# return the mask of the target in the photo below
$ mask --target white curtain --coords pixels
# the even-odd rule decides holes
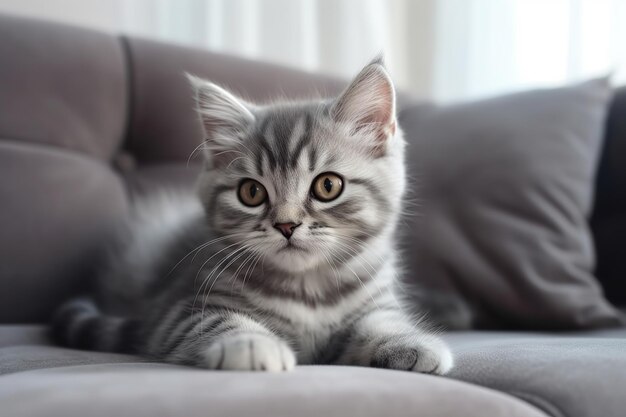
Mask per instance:
[[[398,85],[424,97],[447,101],[479,97],[518,89],[555,85],[612,72],[618,82],[626,79],[626,1],[622,0],[195,0],[181,1],[159,0],[154,17],[156,22],[149,22],[147,34],[156,29],[158,37],[199,44],[217,50],[348,77],[380,51],[384,51],[391,71]],[[126,2],[127,10],[145,20],[145,10],[155,7],[152,0]],[[141,29],[134,19],[129,19],[127,30]]]
[[[428,23],[432,14],[430,2],[404,0],[159,0],[130,0],[124,4],[125,13],[124,30],[207,47],[214,50],[271,61],[312,71],[320,71],[346,77],[351,75],[380,52],[385,52],[386,58],[400,84],[406,88],[417,90],[423,87],[424,75],[419,73],[429,71],[428,65],[415,66],[431,48],[427,35],[421,35],[424,20]],[[408,19],[408,15],[416,15],[415,21]]]
[[[554,85],[611,72],[617,84],[626,80],[626,0],[0,0],[0,10],[43,17],[116,31],[121,31],[279,63],[313,71],[320,71],[348,78],[377,53],[384,52],[391,72],[398,86],[423,97],[443,101],[462,100],[526,88]]]
[[[626,0],[438,0],[437,7],[435,71],[436,75],[432,94],[441,100],[455,100],[461,98],[474,97],[539,86],[550,86],[611,73],[616,83],[623,83],[626,79]]]

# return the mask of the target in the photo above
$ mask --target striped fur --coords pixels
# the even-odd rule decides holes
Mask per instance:
[[[381,62],[375,61],[366,67],[338,100],[253,106],[205,80],[192,79],[198,95],[199,112],[208,137],[202,148],[208,162],[198,181],[199,197],[175,195],[141,203],[101,276],[98,306],[86,299],[76,300],[60,308],[53,327],[60,343],[80,348],[135,352],[163,361],[215,369],[282,371],[299,364],[321,363],[372,366],[442,374],[452,367],[451,353],[426,324],[404,312],[397,291],[394,235],[405,185],[403,136],[396,125],[394,89]],[[322,202],[311,193],[313,179],[325,171],[341,175],[345,188],[335,200]],[[254,208],[244,205],[238,197],[238,186],[245,177],[264,185],[268,200]],[[299,225],[288,240],[273,226],[279,222]]]

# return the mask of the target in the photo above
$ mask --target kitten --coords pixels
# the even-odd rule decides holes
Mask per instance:
[[[444,375],[452,366],[452,356],[446,345],[422,323],[402,310],[396,295],[396,229],[405,183],[403,134],[396,124],[394,88],[380,58],[367,65],[336,100],[255,107],[212,83],[191,77],[207,139],[203,145],[206,162],[198,182],[199,198],[175,196],[141,204],[101,278],[104,287],[97,304],[87,299],[72,300],[58,311],[53,326],[58,341],[67,346],[143,354],[162,361],[213,369],[283,371],[300,364],[337,364],[370,366]]]

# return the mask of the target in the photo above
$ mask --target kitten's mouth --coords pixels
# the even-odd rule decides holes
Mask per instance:
[[[307,249],[301,246],[295,244],[291,241],[289,240],[283,248],[279,249],[278,253],[279,252],[286,251],[300,251],[307,252]]]

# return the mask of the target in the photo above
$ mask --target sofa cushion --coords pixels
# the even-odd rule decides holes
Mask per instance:
[[[46,327],[37,325],[0,325],[0,375],[31,370],[89,364],[128,363],[147,362],[146,359],[136,356],[111,353],[87,351],[63,348],[52,345]]]
[[[591,332],[569,333],[557,335],[535,333],[469,332],[452,333],[446,336],[456,355],[456,365],[450,376],[454,378],[492,388],[521,398],[555,417],[624,417],[626,408],[626,398],[623,394],[626,383],[626,328]]]
[[[455,351],[456,365],[449,377],[490,388],[486,390],[446,378],[375,369],[343,367],[298,367],[295,373],[279,375],[212,372],[163,364],[147,363],[145,359],[134,356],[64,349],[49,345],[44,326],[0,326],[0,385],[0,408],[8,410],[17,410],[23,397],[38,399],[29,403],[28,415],[45,415],[51,408],[70,417],[91,400],[93,416],[117,413],[121,417],[127,415],[176,415],[192,416],[205,411],[207,402],[221,415],[244,415],[254,407],[276,415],[322,415],[344,415],[350,411],[370,410],[361,415],[418,415],[453,416],[528,416],[549,415],[553,417],[623,417],[626,399],[616,387],[626,386],[626,328],[561,334],[498,332],[457,332],[444,335]],[[135,408],[130,406],[134,397],[143,399]],[[348,409],[361,401],[365,401],[363,408]],[[391,405],[386,413],[381,407],[386,403]],[[511,395],[497,394],[492,389]]]
[[[46,345],[42,346],[30,345],[20,345],[0,348],[0,375],[7,374],[35,369],[53,368],[89,364],[107,364],[148,362],[141,358],[134,356],[111,353],[86,351],[67,349],[55,346]]]
[[[128,112],[127,100],[128,82],[124,52],[117,38],[94,31],[9,16],[0,16],[0,165],[2,169],[0,177],[0,252],[3,256],[0,271],[0,322],[45,322],[57,305],[83,286],[90,276],[98,245],[103,237],[127,210],[126,192],[120,178],[110,169],[109,161],[120,146],[125,134]]]
[[[499,417],[546,417],[544,413],[516,398],[488,389],[441,377],[369,368],[318,366],[297,367],[294,372],[281,374],[226,372],[218,372],[158,363],[148,363],[140,357],[59,348],[49,345],[44,326],[0,326],[0,408],[3,416],[25,415],[32,417],[114,416],[187,417],[212,415],[229,416],[253,415],[258,416],[378,416]]]
[[[106,164],[85,154],[67,151],[55,146],[45,146],[22,141],[6,140],[0,136],[0,166],[2,170],[0,177],[0,250],[2,262],[0,269],[0,322],[11,323],[44,321],[49,319],[51,312],[72,293],[84,289],[93,273],[101,242],[127,211],[128,201],[123,183]]]
[[[412,189],[418,191],[420,216],[411,216],[410,242],[406,246],[407,261],[411,266],[413,281],[432,287],[461,295],[475,308],[478,324],[485,327],[518,328],[578,328],[618,325],[621,321],[620,316],[604,297],[599,284],[593,275],[594,265],[593,240],[587,224],[593,198],[593,182],[611,90],[605,78],[556,89],[523,92],[476,102],[436,108],[429,112],[404,110],[399,121],[407,133],[410,177],[419,180]]]
[[[596,196],[591,224],[597,256],[596,275],[603,285],[608,299],[616,305],[626,307],[626,263],[624,259],[626,252],[624,242],[626,238],[626,86],[616,90],[606,125],[605,142],[601,155],[599,168],[596,181]]]
[[[6,416],[21,415],[32,417],[71,417],[88,415],[94,417],[185,416],[300,416],[362,416],[481,417],[546,417],[543,413],[518,399],[484,388],[440,377],[376,369],[321,366],[297,367],[293,372],[281,374],[257,373],[218,372],[160,364],[107,364],[75,366],[24,372],[0,377],[0,406]]]
[[[0,139],[46,144],[83,153],[98,159],[108,160],[119,147],[125,132],[128,114],[126,65],[123,48],[115,37],[95,31],[29,19],[0,15],[0,114]]]

